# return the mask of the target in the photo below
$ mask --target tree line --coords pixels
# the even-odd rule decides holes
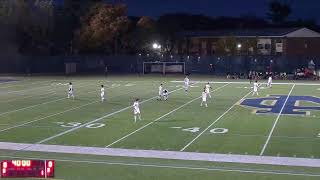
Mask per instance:
[[[249,14],[238,17],[209,17],[204,15],[181,13],[165,14],[156,19],[144,16],[142,17],[133,17],[128,15],[127,10],[128,7],[124,4],[107,3],[102,0],[36,0],[0,0],[0,26],[12,29],[7,32],[14,33],[14,38],[8,40],[17,46],[19,53],[31,55],[53,55],[96,54],[134,54],[149,51],[152,43],[156,41],[161,44],[164,53],[171,53],[177,38],[177,32],[183,31],[245,28],[290,27],[305,26],[318,31],[319,27],[314,20],[287,20],[292,11],[289,4],[280,0],[271,0],[268,6],[267,19],[256,17],[255,15]]]

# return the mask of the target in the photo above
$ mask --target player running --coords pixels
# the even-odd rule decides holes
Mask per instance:
[[[158,100],[161,100],[163,97],[163,84],[160,84],[158,93],[159,95]]]
[[[68,100],[71,96],[74,100],[74,91],[73,86],[71,82],[69,82],[68,95]]]
[[[133,106],[134,120],[135,124],[137,120],[137,115],[140,121],[141,119],[141,117],[139,105],[139,99],[136,99],[133,104]]]
[[[101,85],[101,91],[100,89],[101,93],[100,95],[101,97],[101,101],[104,102],[105,98],[105,90],[104,85]]]
[[[272,88],[272,77],[271,74],[268,78],[267,87]]]
[[[205,105],[205,107],[208,107],[206,100],[207,100],[207,93],[205,88],[204,91],[202,93],[202,101],[200,105],[201,106],[203,106],[203,102]]]
[[[184,80],[184,87],[186,92],[188,92],[189,84],[189,79],[187,75]]]
[[[259,86],[258,82],[256,81],[258,80],[256,80],[253,85],[253,91],[252,95],[253,97],[256,93],[257,96],[259,96],[258,90]]]
[[[205,91],[207,95],[207,97],[208,95],[210,99],[211,98],[210,89],[212,90],[212,88],[209,83],[209,81],[205,86]]]

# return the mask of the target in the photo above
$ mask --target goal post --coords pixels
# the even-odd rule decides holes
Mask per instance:
[[[185,62],[143,62],[143,74],[155,73],[159,73],[164,75],[170,73],[177,73],[184,74],[186,73],[186,69]]]

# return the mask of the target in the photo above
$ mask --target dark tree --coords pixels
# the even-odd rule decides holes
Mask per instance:
[[[291,8],[289,4],[285,2],[281,2],[278,0],[273,0],[269,2],[269,12],[267,14],[269,18],[273,23],[278,24],[285,22],[288,17],[291,13],[292,12]]]

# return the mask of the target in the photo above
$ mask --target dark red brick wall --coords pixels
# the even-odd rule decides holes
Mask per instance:
[[[320,56],[320,38],[287,38],[285,41],[285,55],[290,56]]]

